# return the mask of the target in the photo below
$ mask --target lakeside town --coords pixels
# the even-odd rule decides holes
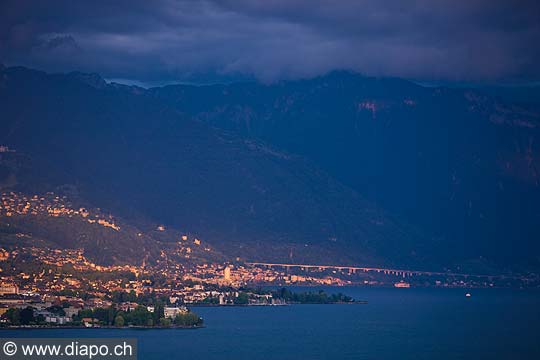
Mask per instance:
[[[33,247],[27,248],[22,247],[10,252],[0,248],[0,326],[22,327],[65,326],[98,327],[110,326],[121,327],[126,325],[138,327],[202,327],[202,320],[187,307],[212,306],[285,305],[291,303],[356,303],[353,299],[342,294],[328,294],[321,292],[293,293],[285,289],[269,290],[248,287],[249,280],[264,279],[272,281],[284,275],[267,270],[257,275],[243,266],[208,264],[198,265],[191,269],[178,266],[171,268],[126,265],[122,266],[108,266],[96,265],[85,257],[82,249],[71,250],[47,249]],[[298,282],[299,276],[288,276],[287,284],[291,284],[291,279]],[[331,280],[327,279],[319,284],[332,284]],[[345,282],[336,280],[340,285]],[[305,277],[313,280],[317,278]]]
[[[447,281],[432,279],[427,283],[425,277],[385,273],[353,273],[347,270],[338,271],[324,267],[309,269],[300,267],[279,269],[271,266],[240,263],[220,264],[216,263],[172,266],[166,262],[151,266],[122,265],[106,266],[96,264],[86,258],[82,249],[57,249],[30,247],[18,247],[10,251],[0,248],[0,324],[4,326],[63,326],[67,325],[88,327],[107,326],[168,326],[189,327],[202,325],[202,319],[188,309],[197,306],[261,306],[284,305],[290,303],[351,303],[355,301],[341,294],[333,295],[315,291],[296,294],[274,289],[284,286],[298,285],[321,286],[392,286],[398,288],[407,288],[411,286],[472,287],[489,287],[505,285],[495,279],[487,280],[480,277],[463,280],[449,276]],[[524,279],[520,282],[533,286],[532,280]],[[513,278],[504,281],[519,281]]]
[[[188,234],[176,234],[173,241],[161,242],[162,247],[155,260],[108,265],[94,261],[84,248],[59,248],[46,243],[37,243],[30,233],[15,232],[8,235],[13,239],[0,247],[0,326],[50,326],[113,327],[132,326],[193,327],[202,326],[202,319],[190,310],[195,306],[272,306],[296,303],[362,303],[342,294],[327,294],[321,291],[309,291],[310,287],[330,286],[334,287],[351,286],[408,288],[413,287],[456,287],[465,288],[484,287],[537,287],[540,282],[537,274],[517,275],[475,275],[450,272],[431,272],[410,270],[331,265],[258,263],[242,261],[238,258],[231,262],[220,259],[209,245],[198,237]],[[114,233],[135,232],[136,238],[143,235],[139,230],[125,225],[112,216],[95,209],[75,207],[63,196],[52,193],[30,196],[12,192],[1,194],[0,213],[8,227],[11,220],[46,219],[77,219],[74,228],[83,224]],[[295,293],[276,289],[292,286],[305,286],[308,292]],[[157,225],[154,232],[159,235],[168,233],[164,225]]]

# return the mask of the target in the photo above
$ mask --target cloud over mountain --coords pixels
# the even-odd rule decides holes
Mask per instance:
[[[99,72],[108,77],[133,79],[145,81],[196,80],[203,77],[214,79],[252,77],[268,81],[317,75],[337,68],[347,68],[370,75],[402,77],[421,80],[470,81],[536,81],[540,79],[540,24],[540,5],[533,1],[488,0],[459,1],[326,1],[202,1],[180,0],[142,1],[110,1],[77,2],[70,1],[38,2],[4,1],[0,7],[0,61],[10,64],[20,64],[55,71],[78,70]]]

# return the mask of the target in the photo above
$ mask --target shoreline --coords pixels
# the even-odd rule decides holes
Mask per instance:
[[[156,330],[175,329],[188,330],[193,329],[193,330],[205,328],[205,325],[187,326],[179,326],[175,325],[169,326],[128,326],[120,327],[104,325],[106,326],[90,326],[92,327],[69,325],[64,326],[60,325],[59,326],[41,325],[21,325],[19,326],[14,326],[0,327],[0,331],[15,330],[48,330],[85,329],[90,329],[127,330],[131,329],[136,330]],[[320,303],[315,302],[313,303],[296,303],[274,304],[185,304],[190,307],[277,307],[293,305],[365,305],[369,302],[364,300],[358,300],[360,301],[348,302]]]
[[[364,305],[368,304],[368,300],[359,300],[352,302],[331,302],[327,303],[319,302],[307,302],[303,303],[299,302],[292,302],[280,304],[184,304],[188,307],[277,307],[295,305]]]
[[[204,328],[206,327],[204,325],[192,326],[171,326],[167,327],[163,326],[126,326],[122,327],[108,326],[94,326],[90,327],[82,326],[75,326],[71,325],[63,326],[58,326],[36,325],[34,326],[30,325],[25,326],[18,326],[0,327],[0,331],[5,330],[55,330],[76,329],[80,329],[97,330],[101,329],[114,330],[131,330],[129,329],[138,330],[164,330],[169,329],[194,330]]]

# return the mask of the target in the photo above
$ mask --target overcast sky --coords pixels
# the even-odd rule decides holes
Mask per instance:
[[[395,76],[421,81],[470,82],[535,82],[540,80],[540,1],[518,0],[431,0],[409,1],[375,0],[270,0],[206,1],[176,0],[74,1],[47,1],[1,0],[0,5],[0,62],[9,65],[23,65],[54,72],[76,70],[101,73],[105,78],[128,79],[145,83],[184,81],[216,81],[253,77],[266,82],[319,75],[334,69],[348,69],[374,76]]]

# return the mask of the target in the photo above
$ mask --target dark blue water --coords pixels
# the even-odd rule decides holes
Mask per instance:
[[[339,291],[370,302],[366,305],[301,305],[274,307],[246,307],[194,308],[205,320],[207,328],[194,330],[30,330],[2,331],[1,337],[135,337],[139,339],[139,359],[221,359],[403,359],[540,359],[540,291],[496,289],[470,290],[472,298],[465,298],[466,291],[459,289],[385,289],[339,288],[328,291]]]

